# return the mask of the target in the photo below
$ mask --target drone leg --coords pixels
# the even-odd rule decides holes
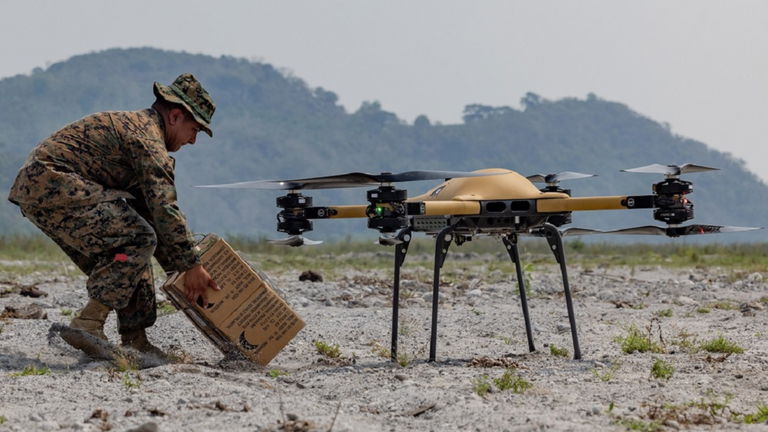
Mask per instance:
[[[397,361],[397,346],[398,332],[399,310],[400,269],[406,256],[411,238],[411,228],[401,230],[397,237],[403,241],[403,243],[395,245],[394,278],[393,292],[392,313],[391,346],[390,352],[392,361]]]
[[[542,230],[554,254],[556,259],[560,266],[564,288],[564,292],[572,337],[574,352],[574,359],[579,360],[581,356],[575,319],[571,294],[568,280],[565,257],[561,236],[559,231],[553,224],[545,223]]]
[[[534,353],[535,349],[532,333],[532,329],[526,295],[526,290],[517,244],[517,234],[512,234],[501,238],[511,259],[515,264],[520,294],[521,303],[525,324],[526,333],[528,342],[529,351]]]
[[[453,240],[452,236],[453,226],[449,226],[440,231],[436,238],[433,287],[431,332],[429,362],[434,362],[436,355],[437,331],[438,307],[439,294],[440,272],[447,254],[448,248]]]

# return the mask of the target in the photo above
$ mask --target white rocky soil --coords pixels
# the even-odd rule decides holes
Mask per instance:
[[[254,431],[259,430],[408,431],[624,430],[630,427],[666,430],[765,430],[766,424],[744,424],[745,416],[768,404],[768,320],[764,275],[709,269],[621,268],[569,269],[583,359],[575,361],[558,268],[538,266],[531,276],[530,308],[537,351],[529,354],[516,282],[513,274],[478,269],[449,277],[442,286],[436,363],[427,363],[431,312],[431,272],[403,269],[399,345],[403,366],[389,362],[391,273],[383,271],[348,271],[341,277],[321,282],[299,282],[300,268],[269,275],[308,325],[266,368],[224,358],[180,312],[162,315],[149,334],[154,343],[181,356],[179,362],[138,370],[121,371],[111,362],[89,360],[47,333],[52,323],[66,323],[85,301],[84,277],[35,273],[26,277],[0,272],[0,310],[33,304],[40,305],[45,319],[3,318],[0,324],[0,430],[23,431],[127,431]],[[625,354],[616,338],[627,336],[632,325],[665,351]],[[745,349],[744,353],[729,355],[698,350],[700,343],[721,336]],[[508,368],[511,376],[531,385],[526,389],[500,389],[496,382]],[[652,377],[651,368],[660,359],[675,368],[671,379]],[[318,353],[315,340],[340,347],[341,357],[333,360]],[[33,286],[49,295],[36,298],[19,295],[23,287]],[[108,337],[117,340],[113,315],[106,324]],[[568,358],[551,354],[550,346],[568,350]]]

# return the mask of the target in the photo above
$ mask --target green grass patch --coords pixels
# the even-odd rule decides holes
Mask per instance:
[[[5,424],[7,422],[7,418],[4,416],[0,415],[0,425]]]
[[[286,371],[279,369],[274,368],[276,369],[270,369],[267,374],[269,377],[273,378],[277,378],[281,376],[286,376],[290,374]]]
[[[492,387],[491,383],[489,379],[488,375],[481,375],[483,376],[476,377],[473,381],[473,391],[481,397],[485,397],[491,389]]]
[[[569,351],[565,348],[560,348],[553,344],[549,346],[550,353],[554,356],[561,357],[569,357]]]
[[[627,354],[631,354],[635,352],[645,353],[646,352],[663,353],[663,348],[659,345],[651,340],[650,334],[645,334],[642,332],[633,324],[629,328],[626,336],[619,336],[614,339],[615,342],[619,343],[623,352]]]
[[[621,266],[635,268],[646,266],[658,266],[675,268],[697,266],[709,268],[716,267],[729,270],[735,281],[755,272],[768,273],[768,262],[764,258],[768,253],[768,243],[687,245],[681,244],[621,244],[584,242],[578,239],[567,239],[564,243],[569,263],[587,269]],[[391,271],[393,248],[374,245],[375,233],[370,235],[331,240],[317,247],[292,248],[270,244],[265,237],[224,236],[227,241],[260,269],[267,272],[306,269],[318,271],[328,279],[339,277],[350,268],[365,271],[376,270]],[[54,242],[41,234],[29,235],[0,235],[0,260],[12,261],[0,264],[0,271],[12,274],[26,274],[37,272],[71,275],[80,273]],[[447,283],[461,277],[467,269],[483,268],[488,280],[507,280],[509,275],[514,273],[514,266],[506,256],[503,245],[495,238],[480,237],[459,247],[454,245],[450,252],[462,252],[464,256],[459,260],[447,259],[443,271]],[[553,265],[553,257],[547,245],[539,239],[524,239],[519,243],[524,264],[524,277],[529,294],[536,295],[531,275],[539,265]],[[413,272],[432,270],[434,256],[434,239],[419,236],[410,242],[408,263]]]
[[[700,307],[696,309],[696,312],[702,314],[707,314],[711,312],[711,309],[708,307]]]
[[[736,310],[737,306],[730,302],[726,301],[718,301],[720,302],[716,302],[709,304],[709,307],[716,309],[723,310]]]
[[[673,376],[675,369],[672,364],[661,359],[656,359],[653,364],[651,370],[651,374],[654,378],[659,379],[669,380]]]
[[[410,363],[411,362],[411,358],[408,354],[404,352],[401,352],[397,354],[397,359],[396,359],[399,366],[403,367],[407,367]]]
[[[493,380],[496,387],[501,391],[512,390],[515,394],[520,394],[531,388],[532,384],[518,375],[514,374],[511,369],[507,369],[501,377]]]
[[[749,413],[744,415],[742,419],[743,422],[749,424],[762,424],[768,422],[768,405],[761,404],[757,406],[757,411],[754,413]]]
[[[702,350],[713,353],[724,353],[739,354],[744,352],[744,349],[735,343],[728,340],[723,336],[721,335],[713,339],[703,342],[700,347]]]
[[[166,300],[158,303],[156,308],[158,316],[163,316],[172,314],[178,311],[171,302]]]
[[[34,365],[30,364],[30,365],[25,366],[25,368],[21,371],[11,373],[10,376],[14,377],[27,376],[51,375],[51,370],[47,367],[38,367]]]
[[[122,374],[121,384],[127,389],[134,389],[140,387],[141,381],[141,376],[136,372],[131,372],[127,371]]]
[[[657,420],[653,421],[647,421],[639,419],[629,418],[622,418],[617,420],[617,424],[622,426],[631,431],[652,432],[660,431],[662,427],[662,422]]]
[[[326,343],[322,341],[314,341],[314,345],[318,353],[326,357],[331,358],[338,358],[342,355],[338,344],[331,345]]]
[[[673,316],[673,310],[670,308],[666,309],[665,309],[657,311],[654,315],[657,317],[661,317],[668,318]]]

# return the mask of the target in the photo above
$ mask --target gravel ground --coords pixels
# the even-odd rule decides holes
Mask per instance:
[[[39,319],[3,318],[0,322],[0,430],[149,431],[269,430],[402,431],[624,430],[630,428],[645,430],[765,430],[765,424],[747,424],[742,421],[768,402],[768,315],[764,275],[705,269],[620,268],[569,269],[584,359],[574,360],[560,277],[555,267],[538,266],[531,276],[530,308],[537,351],[529,354],[514,276],[495,271],[465,270],[442,286],[437,361],[428,364],[431,280],[404,268],[399,339],[402,367],[389,361],[391,274],[350,270],[335,280],[299,282],[300,269],[269,275],[308,325],[267,368],[224,358],[179,312],[162,315],[148,334],[157,345],[180,356],[179,362],[127,372],[108,362],[92,361],[47,334],[52,323],[66,323],[85,301],[84,277],[36,273],[25,277],[0,272],[0,309],[38,304],[47,317]],[[616,337],[626,337],[632,325],[658,345],[662,352],[624,353]],[[702,342],[721,336],[745,349],[744,353],[730,355],[697,349]],[[659,359],[675,368],[671,379],[655,378],[650,371]],[[338,346],[342,355],[335,359],[318,354],[314,341]],[[33,286],[49,295],[36,298],[22,296],[19,291]],[[107,336],[117,340],[113,315],[107,323]],[[502,377],[508,369],[506,385],[515,380],[518,387],[506,390]],[[568,357],[554,355],[551,348],[568,350]]]

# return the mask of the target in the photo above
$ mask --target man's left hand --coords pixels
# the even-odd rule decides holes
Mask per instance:
[[[192,303],[195,303],[200,296],[202,299],[202,306],[208,306],[208,298],[207,291],[209,288],[217,291],[221,289],[220,288],[201,264],[197,264],[185,272],[184,281],[186,292],[186,299]]]

